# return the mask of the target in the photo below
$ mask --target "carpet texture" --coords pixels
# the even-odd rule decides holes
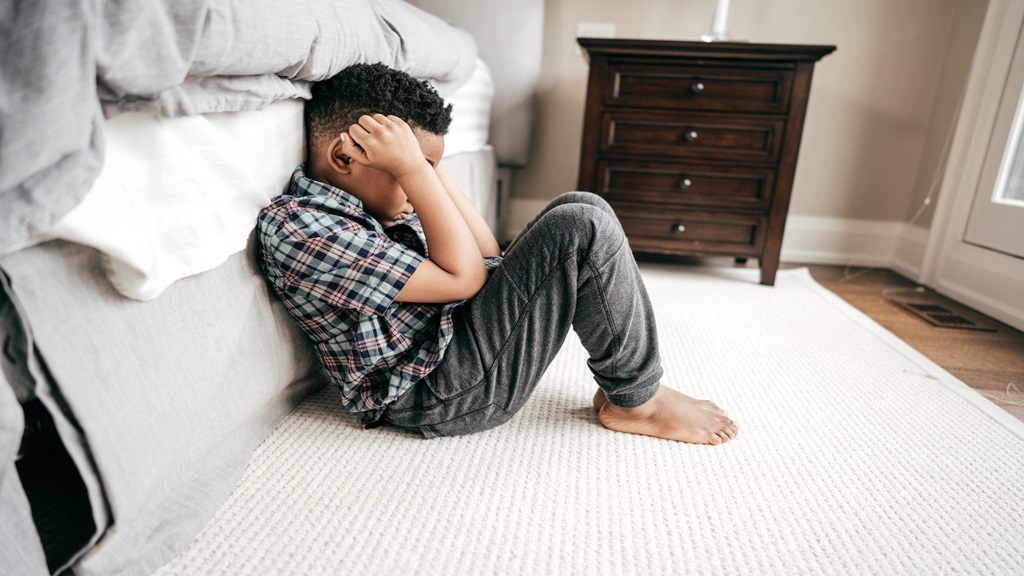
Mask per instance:
[[[781,271],[775,288],[756,285],[756,270],[687,268],[647,265],[641,267],[656,310],[667,384],[693,396],[713,399],[742,425],[737,439],[720,447],[695,446],[606,431],[589,404],[594,390],[580,343],[572,335],[524,411],[506,425],[478,435],[428,440],[388,428],[365,431],[339,405],[330,387],[307,399],[257,450],[241,483],[189,549],[158,572],[161,576],[207,574],[339,575],[344,574],[610,574],[1024,574],[1024,426],[815,282],[806,270]]]

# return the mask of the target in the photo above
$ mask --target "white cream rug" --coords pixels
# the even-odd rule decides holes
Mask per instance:
[[[257,450],[239,486],[187,551],[159,572],[163,576],[209,574],[339,575],[352,574],[436,575],[860,574],[1024,574],[1024,426],[816,283],[806,270],[781,271],[775,288],[759,286],[755,270],[674,268],[647,265],[642,268],[658,315],[667,383],[691,395],[714,399],[742,424],[738,439],[719,447],[694,446],[607,431],[600,426],[590,403],[594,389],[580,344],[572,337],[523,411],[509,424],[475,436],[427,440],[386,428],[362,431],[328,388],[305,401]]]

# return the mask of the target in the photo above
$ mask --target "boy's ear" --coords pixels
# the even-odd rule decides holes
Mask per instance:
[[[346,175],[351,172],[352,159],[342,151],[342,146],[340,137],[336,137],[329,143],[325,152],[328,163],[333,171]]]

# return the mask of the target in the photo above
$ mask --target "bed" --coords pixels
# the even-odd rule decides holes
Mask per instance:
[[[0,385],[0,566],[17,574],[148,574],[180,553],[228,495],[255,449],[287,412],[326,383],[307,341],[263,282],[254,259],[251,233],[257,211],[282,189],[303,155],[302,104],[311,84],[354,62],[382,61],[433,83],[454,109],[443,162],[496,232],[501,218],[499,173],[527,162],[541,44],[543,5],[539,0],[491,1],[308,0],[302,3],[247,2],[243,9],[226,0],[94,4],[41,1],[6,6],[0,26],[0,201],[0,335],[4,341]]]

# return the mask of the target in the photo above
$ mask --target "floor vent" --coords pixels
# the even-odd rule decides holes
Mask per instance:
[[[996,328],[992,323],[978,314],[966,309],[961,309],[946,302],[938,301],[934,296],[915,294],[916,295],[905,297],[890,297],[890,301],[932,325],[939,327],[946,328],[995,332]]]

